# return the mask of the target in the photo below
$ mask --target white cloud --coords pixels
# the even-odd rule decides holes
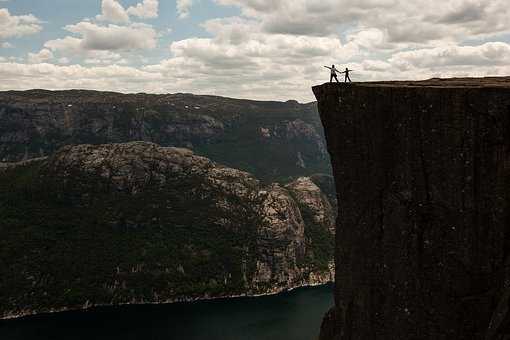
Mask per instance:
[[[67,30],[78,35],[79,37],[68,36],[60,39],[56,39],[48,41],[44,44],[44,48],[52,52],[57,54],[69,62],[70,57],[86,59],[88,64],[93,63],[95,64],[118,63],[123,59],[121,53],[136,50],[151,49],[155,47],[157,43],[157,35],[155,31],[151,26],[143,24],[131,24],[127,26],[119,26],[111,24],[107,26],[102,26],[89,22],[80,22],[79,24],[66,26]]]
[[[47,41],[44,45],[44,49],[37,53],[29,53],[28,58],[32,64],[50,60],[49,54],[57,59],[60,64],[67,64],[73,61],[81,60],[86,65],[128,64],[128,59],[123,55],[137,51],[156,48],[159,35],[151,25],[131,22],[128,14],[145,18],[157,16],[159,2],[155,0],[144,0],[136,5],[125,10],[116,0],[102,0],[102,14],[95,18],[101,21],[117,22],[120,24],[103,24],[86,19],[78,23],[65,26],[64,29],[74,34],[72,35]]]
[[[87,50],[83,44],[83,40],[78,38],[70,37],[66,37],[62,39],[51,40],[45,43],[44,47],[52,51],[61,55],[68,56],[62,58],[74,57],[92,59],[100,59],[105,61],[112,62],[121,59],[121,55],[117,53],[109,51],[99,50]]]
[[[4,39],[14,37],[19,37],[39,33],[42,29],[42,22],[32,14],[17,16],[11,15],[7,8],[0,8],[0,39]]]
[[[70,63],[70,59],[66,57],[62,57],[58,59],[58,63],[61,64],[68,64]]]
[[[178,15],[179,13],[179,18],[184,19],[182,18],[187,18],[189,15],[190,10],[193,5],[193,0],[177,0],[176,4],[177,10]]]
[[[42,63],[51,60],[54,56],[51,50],[45,48],[43,49],[37,53],[29,53],[28,56],[28,62],[34,64],[38,63]]]
[[[259,77],[263,74],[272,80],[276,78],[286,79],[295,78],[301,68],[311,64],[318,65],[325,60],[346,61],[356,53],[357,49],[353,44],[343,45],[339,39],[334,37],[320,37],[298,36],[278,34],[268,34],[262,31],[250,21],[239,19],[217,19],[206,22],[204,26],[208,32],[212,34],[215,38],[191,38],[172,43],[170,49],[175,59],[186,60],[184,68],[188,67],[200,73],[244,77]]]
[[[77,38],[68,36],[67,37],[48,41],[44,45],[44,47],[49,49],[55,52],[60,52],[65,54],[74,56],[78,56],[83,53],[84,50],[82,46],[82,39]]]
[[[122,58],[121,59],[119,55],[119,58],[107,59],[109,58],[88,58],[84,60],[84,63],[90,65],[113,65],[111,64],[118,65],[125,65],[129,63],[127,59]]]
[[[150,49],[156,47],[157,41],[157,32],[149,25],[138,23],[134,23],[127,26],[121,26],[110,24],[107,26],[102,26],[89,22],[84,21],[77,24],[65,26],[65,29],[81,36],[80,43],[81,48],[88,50],[122,50],[145,49]]]
[[[129,16],[123,6],[115,0],[102,0],[101,8],[103,12],[95,18],[102,21],[107,21],[115,23],[125,23],[129,22]]]
[[[103,12],[95,18],[101,21],[108,21],[114,23],[128,23],[130,20],[130,16],[134,16],[145,19],[154,18],[158,17],[159,0],[144,0],[137,4],[126,9],[116,0],[102,0],[101,8]]]
[[[148,84],[161,79],[159,75],[146,72],[135,68],[117,65],[90,67],[86,67],[79,65],[56,65],[44,63],[40,64],[25,64],[10,62],[0,63],[0,78],[5,79],[7,82],[0,82],[0,89],[16,89],[41,88],[59,89],[80,88],[104,90],[116,89],[119,91],[132,91],[139,92],[137,89],[144,87],[139,83],[144,83]]]
[[[449,66],[473,66],[477,67],[484,66],[489,66],[508,65],[510,60],[510,44],[501,42],[491,42],[476,46],[463,46],[451,45],[425,49],[421,49],[396,53],[391,57],[390,62],[401,69],[409,69],[410,67],[425,68],[435,68]]]
[[[138,3],[136,6],[132,6],[127,9],[127,13],[130,15],[135,16],[142,18],[154,18],[158,17],[159,0],[143,0],[143,2],[142,3]]]
[[[4,43],[0,43],[0,47],[3,48],[12,48],[14,47],[11,43],[7,42],[2,42]]]
[[[408,43],[423,44],[430,41],[457,41],[466,37],[483,36],[510,31],[510,7],[506,0],[453,0],[449,1],[435,0],[325,0],[318,1],[302,0],[215,0],[220,4],[238,6],[246,16],[260,20],[264,28],[267,32],[303,35],[322,35],[333,34],[339,29],[352,26],[362,29],[377,29],[385,33],[385,39],[391,43]]]

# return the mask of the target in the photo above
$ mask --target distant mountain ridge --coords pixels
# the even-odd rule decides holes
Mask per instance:
[[[281,102],[268,102],[186,94],[155,95],[151,94],[126,94],[81,90],[59,91],[33,90],[0,92],[0,162],[13,162],[31,158],[50,155],[64,145],[120,143],[135,141],[148,141],[164,146],[186,147],[199,154],[226,165],[253,173],[258,178],[269,181],[317,173],[331,174],[329,159],[325,145],[324,136],[315,103],[300,104],[295,101]]]

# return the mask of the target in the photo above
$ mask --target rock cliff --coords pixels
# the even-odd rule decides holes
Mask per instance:
[[[365,339],[508,339],[510,335],[510,242],[509,198],[510,188],[510,78],[486,78],[482,79],[436,79],[420,82],[402,82],[326,84],[313,88],[326,135],[328,150],[331,156],[339,204],[339,216],[337,220],[335,253],[336,267],[335,306],[324,319],[321,338],[346,340]]]
[[[146,142],[132,142],[121,144],[65,146],[49,157],[3,166],[0,171],[0,318],[13,317],[43,312],[131,303],[158,303],[230,296],[268,294],[300,286],[325,283],[332,281],[333,235],[333,210],[328,199],[310,177],[301,177],[285,185],[277,183],[265,184],[249,173],[220,165],[187,149],[161,146]]]

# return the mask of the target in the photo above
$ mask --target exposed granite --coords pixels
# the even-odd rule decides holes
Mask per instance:
[[[510,78],[485,78],[372,83],[326,84],[314,88],[333,166],[339,205],[336,238],[336,269],[335,306],[324,319],[321,339],[357,340],[362,339],[508,339],[510,335],[510,265],[509,261],[510,241],[509,199],[510,183]]]

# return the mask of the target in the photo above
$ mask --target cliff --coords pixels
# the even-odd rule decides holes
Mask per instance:
[[[507,339],[510,335],[510,264],[508,256],[510,249],[509,191],[510,187],[510,78],[486,78],[482,79],[433,79],[428,81],[338,84],[325,84],[314,88],[332,162],[339,204],[339,216],[337,220],[335,256],[336,266],[335,306],[324,319],[321,339]]]
[[[161,146],[146,142],[132,142],[121,144],[64,146],[52,156],[0,167],[0,319],[37,313],[131,303],[158,303],[246,295],[270,294],[301,286],[325,283],[332,280],[334,212],[327,197],[310,177],[300,177],[285,185],[277,183],[264,184],[252,174],[218,164],[187,149]]]
[[[330,164],[325,145],[322,127],[319,120],[315,103],[301,104],[294,101],[282,102],[254,101],[212,96],[201,96],[189,94],[125,94],[84,90],[62,91],[33,90],[0,92],[0,162],[14,162],[51,155],[64,145],[122,143],[136,141],[152,142],[162,146],[182,147],[190,149],[197,154],[234,168],[249,172],[268,183],[290,177],[307,176],[317,173],[330,173]]]

